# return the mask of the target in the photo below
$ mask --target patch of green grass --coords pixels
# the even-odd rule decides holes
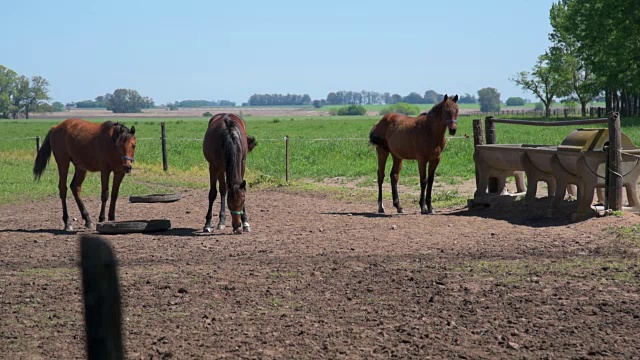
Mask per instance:
[[[636,283],[640,281],[637,274],[640,263],[640,259],[636,258],[578,256],[569,258],[554,260],[543,259],[489,260],[471,261],[461,265],[452,267],[452,271],[469,275],[492,278],[499,283],[507,285],[514,285],[530,281],[532,277],[562,279],[590,279],[597,277],[605,280]]]
[[[284,272],[278,271],[274,271],[270,273],[270,276],[278,278],[282,277],[285,278],[291,278],[298,277],[302,275],[300,272],[294,271],[288,271]]]
[[[375,149],[367,143],[370,128],[379,120],[380,116],[328,117],[299,117],[275,122],[273,117],[254,117],[246,118],[248,134],[256,137],[258,145],[247,158],[247,180],[250,186],[278,186],[284,184],[285,170],[285,134],[290,137],[290,171],[292,180],[310,179],[317,181],[327,178],[343,177],[349,180],[376,179],[377,159]],[[203,118],[157,119],[124,119],[116,119],[128,125],[136,123],[138,143],[133,173],[124,179],[120,196],[168,191],[177,188],[206,188],[208,184],[208,167],[202,153],[202,141],[208,120]],[[56,162],[52,159],[40,182],[33,182],[32,170],[35,153],[35,135],[44,138],[49,129],[60,120],[35,119],[37,120],[0,121],[0,205],[58,195]],[[472,117],[460,116],[457,136],[467,134],[470,138],[457,138],[449,140],[436,173],[436,183],[456,184],[474,177]],[[559,144],[573,127],[547,128],[497,124],[497,143]],[[418,181],[417,161],[405,161],[401,175],[401,183],[408,185]],[[160,136],[160,122],[166,123],[169,172],[163,173]],[[87,195],[96,196],[100,193],[99,174],[93,173],[88,175],[82,191]],[[633,139],[640,137],[640,129],[632,119],[623,119],[623,131]],[[390,172],[392,160],[388,160],[386,174]],[[447,197],[451,195],[438,195],[437,186],[433,196]],[[71,182],[72,172],[66,182]]]

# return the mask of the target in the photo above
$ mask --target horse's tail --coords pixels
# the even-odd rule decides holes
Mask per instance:
[[[385,149],[389,149],[384,139],[380,136],[376,134],[376,131],[378,127],[379,123],[377,123],[372,129],[369,135],[369,144],[378,147]]]
[[[257,146],[257,142],[255,138],[255,137],[247,135],[247,138],[248,152],[250,152]]]
[[[37,154],[34,164],[33,171],[34,176],[34,180],[40,180],[41,176],[44,171],[51,156],[52,150],[50,141],[51,129],[45,138],[43,143],[40,149]]]

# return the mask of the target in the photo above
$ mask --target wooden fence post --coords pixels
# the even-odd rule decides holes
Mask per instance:
[[[286,160],[285,167],[285,179],[288,184],[290,180],[290,158],[289,141],[289,137],[287,134],[285,137],[285,162]]]
[[[122,319],[120,293],[117,274],[117,265],[111,247],[103,240],[96,236],[83,235],[80,240],[83,290],[87,348],[87,359],[124,359],[121,320]]]
[[[495,124],[492,116],[485,117],[486,140],[486,144],[496,144],[497,139],[496,138],[496,129]],[[490,177],[488,183],[488,193],[497,193],[503,189],[498,189],[498,184],[496,178]]]
[[[474,147],[474,155],[476,150],[476,146],[484,144],[483,143],[483,132],[482,123],[480,119],[474,119],[473,121]],[[477,166],[475,171],[476,183],[476,189],[478,186],[478,175]]]
[[[161,139],[162,153],[163,169],[166,173],[168,170],[168,160],[167,156],[166,139],[166,131],[165,122],[161,122]]]
[[[38,153],[40,149],[40,137],[38,136],[35,137],[36,143],[36,153]]]
[[[606,177],[608,177],[608,187],[607,208],[616,211],[622,210],[622,189],[623,181],[621,173],[621,165],[622,161],[621,144],[620,121],[619,114],[616,112],[612,112],[609,116],[608,128],[609,132],[608,170],[606,168]]]

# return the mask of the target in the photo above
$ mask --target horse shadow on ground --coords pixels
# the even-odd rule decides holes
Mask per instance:
[[[496,220],[502,220],[515,225],[521,225],[538,228],[563,226],[584,221],[596,216],[595,210],[591,215],[576,221],[571,221],[571,214],[577,209],[577,201],[573,200],[564,200],[558,207],[557,215],[548,218],[548,211],[552,200],[547,197],[536,199],[534,203],[530,204],[526,204],[521,200],[510,202],[494,204],[490,206],[480,206],[452,211],[445,214],[447,216],[476,217],[488,218]]]
[[[369,218],[374,218],[389,217],[401,215],[405,215],[404,213],[400,214],[376,213],[378,212],[324,212],[320,214],[327,215],[350,216],[362,217]]]
[[[199,236],[205,237],[208,236],[218,236],[233,235],[232,232],[231,227],[227,227],[223,230],[215,230],[211,233],[205,232],[201,229],[185,228],[172,228],[165,231],[153,232],[144,233],[145,235],[158,236],[190,237]]]
[[[72,231],[67,231],[60,229],[0,229],[0,233],[17,233],[40,234],[50,234],[55,236],[64,235],[74,235],[82,233],[76,230]]]

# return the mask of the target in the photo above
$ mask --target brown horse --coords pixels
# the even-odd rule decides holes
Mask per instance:
[[[421,214],[432,214],[433,210],[431,202],[432,187],[436,170],[446,143],[445,132],[448,127],[450,135],[454,135],[457,128],[457,117],[459,109],[457,104],[458,96],[451,98],[445,95],[443,101],[435,105],[429,112],[423,113],[416,117],[411,117],[396,113],[387,114],[374,126],[369,135],[370,143],[376,147],[378,159],[378,213],[384,213],[384,208],[382,202],[382,185],[384,180],[386,163],[389,153],[393,159],[393,164],[390,177],[392,190],[393,204],[399,213],[403,212],[399,199],[397,187],[403,160],[418,160],[421,190],[420,197]],[[426,172],[427,162],[429,165],[428,178]],[[427,189],[425,209],[425,187]]]
[[[66,204],[67,188],[66,182],[70,163],[74,163],[75,171],[70,187],[87,228],[92,228],[93,224],[80,196],[82,184],[88,171],[93,172],[101,171],[102,200],[99,222],[103,222],[105,218],[105,207],[108,196],[109,177],[112,171],[114,175],[108,218],[110,222],[115,220],[115,207],[121,182],[125,174],[131,172],[136,146],[135,129],[132,125],[130,130],[122,124],[109,121],[99,124],[80,119],[68,119],[50,129],[41,148],[38,152],[33,169],[35,179],[39,180],[46,167],[52,151],[57,164],[59,176],[59,194],[62,202],[63,216],[66,231],[73,231],[69,218]]]
[[[241,117],[235,114],[221,113],[213,116],[209,121],[208,128],[205,134],[203,145],[204,156],[209,164],[210,183],[209,202],[205,225],[203,231],[211,232],[212,207],[217,195],[216,182],[219,182],[219,189],[221,197],[221,204],[219,216],[218,231],[225,228],[225,197],[232,217],[233,234],[240,234],[244,231],[250,233],[250,226],[247,220],[245,205],[246,182],[244,179],[246,156],[257,144],[254,138],[247,135],[245,123]]]

